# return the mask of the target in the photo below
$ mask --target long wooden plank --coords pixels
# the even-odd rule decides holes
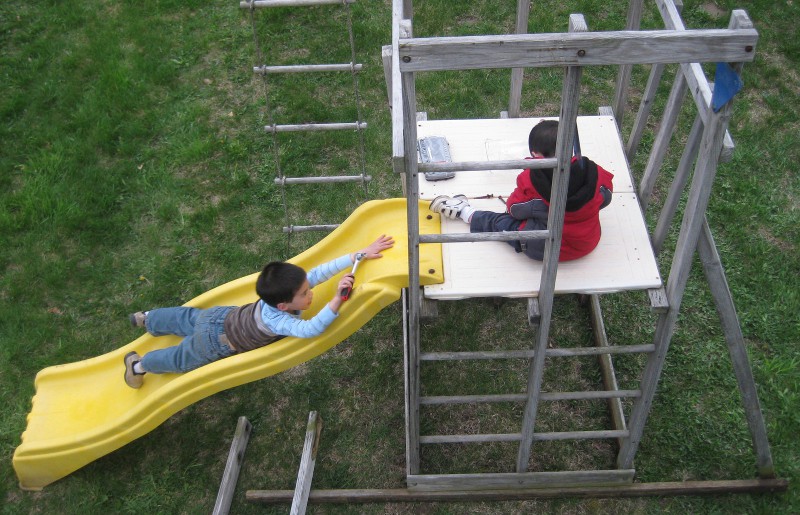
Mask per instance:
[[[323,424],[321,419],[316,411],[311,411],[309,415],[304,443],[292,505],[290,511],[290,515],[303,515],[305,514],[312,481],[321,429]]]
[[[416,491],[403,488],[397,489],[364,489],[312,490],[309,499],[309,503],[333,503],[344,504],[367,503],[412,502],[516,501],[540,499],[565,498],[611,498],[634,497],[737,494],[750,493],[778,493],[788,490],[788,481],[781,479],[766,480],[762,479],[753,480],[729,480],[640,483],[608,487],[558,487],[519,489],[454,491]],[[250,490],[245,493],[247,501],[268,504],[277,504],[291,502],[292,490]]]
[[[520,116],[520,110],[524,70],[523,68],[514,68],[512,71],[510,86],[508,117],[516,118]],[[520,34],[524,34],[528,32],[528,28],[530,9],[530,0],[518,0],[517,4],[515,33]]]
[[[417,107],[415,77],[414,73],[403,73],[399,75],[402,88],[402,133],[403,155],[408,158],[402,160],[404,168],[407,200],[408,267],[409,278],[407,319],[408,335],[406,346],[408,354],[408,397],[409,407],[407,424],[409,429],[408,470],[411,474],[418,473],[420,465],[419,446],[420,423],[419,418],[419,401],[421,389],[420,380],[420,302],[419,253],[420,235],[418,202],[419,192],[418,174],[416,154],[417,134]]]
[[[623,485],[632,483],[635,470],[598,470],[543,472],[513,473],[459,474],[431,475],[420,475],[407,478],[408,489],[423,491],[503,489],[507,488],[516,489],[528,487],[533,488],[554,488],[566,486],[598,486]]]
[[[707,219],[703,223],[702,231],[698,244],[698,252],[703,263],[704,270],[721,321],[738,386],[741,394],[747,420],[756,455],[759,478],[774,478],[775,474],[766,427],[759,401],[755,382],[745,347],[744,338],[722,264]]]
[[[557,270],[565,215],[567,191],[570,173],[570,163],[578,110],[582,69],[578,66],[571,66],[566,68],[561,97],[561,107],[556,146],[556,157],[559,165],[554,169],[548,225],[550,237],[545,243],[543,264],[539,292],[539,299],[541,318],[536,333],[534,344],[536,353],[531,361],[529,368],[526,391],[529,397],[524,410],[521,432],[522,436],[517,455],[516,472],[525,473],[528,468],[536,421],[550,328]],[[582,15],[571,15],[569,22],[570,32],[584,32],[588,29]]]
[[[753,60],[758,34],[754,29],[703,29],[679,31],[673,30],[551,33],[495,36],[477,36],[401,39],[399,43],[399,66],[401,72],[424,71],[537,67],[710,62],[748,62]]]
[[[244,455],[252,429],[252,425],[246,417],[239,417],[224,471],[220,486],[212,513],[215,515],[225,515],[229,513],[238,478],[244,457]]]
[[[624,114],[628,96],[628,89],[633,66],[629,64],[620,65],[616,82],[614,99],[612,105],[615,120],[618,127],[622,127]],[[643,0],[630,0],[629,5],[625,29],[628,30],[639,30],[643,8]]]
[[[640,183],[639,194],[640,205],[644,213],[647,209],[651,194],[661,169],[687,91],[687,83],[682,72],[678,71],[676,75],[652,149]]]
[[[528,397],[524,394],[495,394],[491,395],[472,395],[450,396],[429,396],[421,398],[421,405],[463,404],[472,403],[513,402],[524,402]],[[631,398],[639,397],[642,393],[638,390],[619,390],[609,391],[604,390],[600,391],[549,392],[542,392],[539,400],[544,401],[585,400]]]
[[[595,344],[598,348],[604,348],[609,347],[599,299],[599,295],[590,295],[590,303],[591,319]],[[615,393],[620,392],[617,381],[612,359],[609,354],[598,355],[598,360],[601,370],[604,386],[609,393]],[[608,402],[609,410],[611,414],[612,426],[615,430],[627,430],[624,414],[620,397],[609,397]],[[641,396],[641,391],[637,390],[636,398]],[[621,440],[618,440],[618,444],[621,444]]]
[[[659,316],[653,341],[656,346],[656,352],[650,354],[646,363],[641,384],[642,395],[634,404],[629,421],[630,437],[625,440],[618,455],[618,468],[630,468],[642,437],[646,423],[669,346],[675,329],[682,300],[705,217],[715,176],[718,168],[718,160],[730,117],[732,102],[728,102],[717,112],[709,110],[697,161],[666,288],[669,305],[669,311]],[[732,26],[750,21],[735,17],[731,21]]]

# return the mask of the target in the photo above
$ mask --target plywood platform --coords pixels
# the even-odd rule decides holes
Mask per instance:
[[[614,174],[614,193],[612,203],[601,212],[602,237],[597,248],[589,255],[577,260],[560,263],[556,283],[556,293],[606,293],[624,290],[636,290],[661,287],[662,283],[614,120],[609,116],[579,117],[578,124],[582,153]],[[488,296],[529,297],[537,295],[541,277],[542,264],[517,253],[505,242],[482,242],[478,243],[448,243],[443,246],[444,283],[425,287],[425,297],[438,300]],[[541,120],[537,118],[418,121],[418,137],[443,136],[448,140],[453,161],[469,161],[519,159],[529,155],[527,141],[530,129]],[[506,209],[503,200],[513,191],[519,170],[496,170],[458,173],[455,178],[443,181],[429,182],[420,174],[420,198],[429,200],[440,194],[464,194],[470,197],[494,196],[492,198],[470,200],[478,208],[501,212]],[[442,218],[442,234],[469,232],[468,224]]]

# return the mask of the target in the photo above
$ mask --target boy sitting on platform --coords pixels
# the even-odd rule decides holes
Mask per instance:
[[[462,195],[451,196],[443,195],[434,198],[430,205],[430,210],[452,219],[460,219],[470,224],[470,232],[496,232],[546,229],[553,176],[553,169],[526,169],[517,176],[517,186],[508,199],[506,213],[478,210],[470,205],[466,196]],[[613,189],[612,182],[613,175],[586,157],[572,157],[565,215],[559,261],[575,260],[590,253],[599,243],[601,233],[599,217],[599,211],[610,203]],[[534,126],[529,135],[529,148],[532,159],[554,157],[559,122],[552,120],[544,120]],[[543,261],[545,239],[521,241],[507,241],[518,253],[523,252],[532,259]]]
[[[344,298],[339,292],[343,289],[353,287],[354,276],[348,273],[339,281],[336,295],[310,320],[301,320],[299,314],[310,307],[313,299],[312,288],[353,265],[357,254],[362,254],[361,259],[380,259],[383,251],[393,247],[394,241],[391,236],[382,235],[377,240],[358,252],[346,255],[314,268],[307,274],[301,267],[285,262],[272,262],[266,265],[256,281],[256,291],[260,300],[241,306],[220,306],[204,309],[185,307],[168,307],[130,314],[132,326],[145,328],[152,336],[176,335],[185,337],[178,345],[152,351],[141,357],[135,352],[128,353],[124,359],[126,384],[132,388],[141,388],[145,373],[183,373],[232,355],[262,347],[287,336],[306,338],[318,336],[336,319]]]

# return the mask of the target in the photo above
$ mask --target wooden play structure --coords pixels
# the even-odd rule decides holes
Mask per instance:
[[[734,10],[727,29],[692,30],[684,26],[676,0],[655,0],[665,28],[640,31],[644,0],[630,0],[626,26],[616,31],[592,32],[591,19],[575,13],[568,18],[568,32],[528,34],[530,1],[518,0],[515,34],[453,37],[415,37],[412,0],[393,0],[392,41],[382,51],[393,125],[392,164],[402,180],[407,203],[409,287],[403,298],[405,357],[406,438],[406,491],[371,497],[364,492],[338,496],[341,503],[369,500],[512,499],[555,493],[647,495],[647,487],[636,483],[634,462],[677,323],[693,258],[697,251],[719,316],[740,391],[756,459],[757,479],[652,487],[650,494],[783,489],[786,483],[776,479],[769,443],[734,303],[705,213],[719,163],[730,158],[734,144],[727,130],[744,62],[753,61],[758,35],[745,11]],[[536,329],[529,349],[470,352],[422,352],[422,317],[436,311],[436,303],[475,297],[527,298],[529,323]],[[541,231],[470,234],[465,224],[441,218],[441,234],[422,233],[418,201],[429,201],[439,194],[466,194],[479,209],[505,210],[498,198],[509,194],[520,170],[533,167],[555,169],[548,228]],[[417,74],[476,69],[512,69],[508,109],[495,119],[430,120],[417,103]],[[571,156],[577,138],[584,153],[615,174],[613,202],[601,215],[604,236],[593,254],[572,262],[558,264]],[[420,370],[428,361],[525,360],[529,363],[526,391],[506,394],[423,396]],[[548,115],[560,121],[556,157],[527,161],[527,132],[540,118],[520,118],[524,72],[526,68],[563,68],[560,112]],[[498,434],[421,434],[421,405],[473,406],[493,403],[519,403],[525,406],[517,432]],[[634,290],[646,291],[656,320],[652,341],[634,345],[614,345],[607,340],[599,296]],[[423,447],[456,444],[468,453],[471,444],[511,442],[518,446],[516,462],[498,472],[427,473],[420,457]],[[541,441],[610,439],[618,444],[615,468],[595,470],[528,471]],[[574,348],[550,347],[554,295],[576,293],[587,297],[591,312],[595,346]],[[541,431],[536,424],[541,403],[568,400],[607,401],[611,428],[586,431]],[[596,355],[605,387],[589,391],[542,391],[542,378],[549,358],[568,359]],[[614,99],[595,114],[579,114],[582,69],[594,66],[618,66]],[[668,64],[678,66],[641,180],[636,182],[630,170]],[[690,112],[694,119],[664,204],[652,205],[652,192],[665,161],[680,114]],[[650,65],[650,75],[629,133],[623,137],[623,122],[634,65]],[[637,389],[619,389],[612,357],[622,354],[644,354],[645,362]],[[420,285],[420,247],[442,243],[444,283]],[[664,249],[683,194],[687,198],[668,276],[662,279],[656,259]],[[417,149],[420,139],[442,137],[449,143],[451,162],[421,162]],[[505,241],[546,239],[545,258],[540,264],[514,253]],[[242,1],[242,7],[334,3],[308,0]],[[658,208],[656,229],[649,234],[643,214]],[[454,172],[452,180],[428,181],[425,173]],[[717,67],[711,84],[702,65]],[[629,414],[623,408],[623,399],[633,402]],[[602,264],[603,274],[587,274]]]

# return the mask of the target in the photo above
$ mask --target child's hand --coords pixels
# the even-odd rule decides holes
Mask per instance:
[[[348,298],[354,284],[354,278],[353,274],[349,273],[343,276],[338,283],[336,292],[333,298],[329,303],[329,307],[334,313],[338,313],[338,311],[346,297]],[[343,295],[343,291],[347,293],[347,295]]]
[[[381,235],[379,238],[368,246],[357,252],[365,254],[364,259],[375,259],[383,257],[381,253],[382,252],[393,247],[395,242],[392,236]],[[353,254],[350,259],[354,259]]]

